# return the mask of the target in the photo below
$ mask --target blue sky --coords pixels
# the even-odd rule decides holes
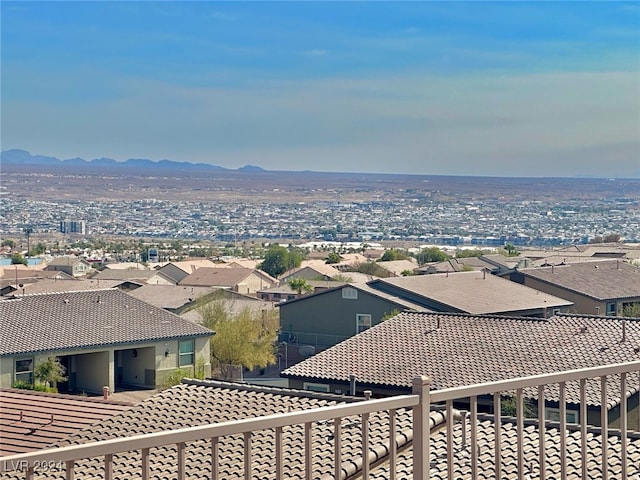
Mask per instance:
[[[251,163],[267,169],[465,175],[640,177],[640,4],[636,2],[224,2],[41,2],[1,1],[1,119],[2,149],[19,148],[60,158],[145,158],[211,163],[232,169]]]

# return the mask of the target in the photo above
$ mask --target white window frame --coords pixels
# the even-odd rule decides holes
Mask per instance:
[[[304,382],[303,385],[303,389],[309,391],[328,393],[330,392],[330,386],[326,384],[317,383],[309,382]]]
[[[34,384],[34,367],[35,359],[32,357],[19,357],[14,359],[14,382],[23,381],[29,384]],[[17,366],[18,362],[23,362],[29,360],[31,369],[22,371],[19,372]],[[23,380],[22,378],[18,378],[19,374],[21,376],[28,375],[28,380]]]
[[[343,288],[342,289],[342,297],[343,299],[356,300],[358,299],[358,290],[354,288],[350,287],[345,287]]]
[[[195,364],[195,340],[191,340],[179,341],[178,356],[178,367],[190,366]],[[183,352],[181,346],[190,344],[192,350]],[[183,363],[187,357],[190,357],[190,361],[187,363]]]
[[[364,331],[372,327],[372,315],[370,314],[363,314],[360,313],[356,314],[356,334]],[[368,319],[368,322],[362,322],[362,320],[365,320]],[[368,325],[365,324],[368,323]],[[360,327],[365,327],[363,328]]]

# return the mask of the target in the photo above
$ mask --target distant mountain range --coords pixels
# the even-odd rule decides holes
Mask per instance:
[[[101,158],[90,160],[79,158],[66,159],[62,160],[54,157],[39,155],[33,155],[27,151],[19,149],[11,149],[0,152],[0,164],[58,166],[85,166],[137,168],[197,169],[201,169],[223,171],[239,171],[256,172],[265,171],[261,167],[249,165],[236,169],[229,169],[215,165],[200,163],[195,163],[166,160],[154,161],[147,159],[129,159],[123,162],[119,162],[113,159],[107,158]]]

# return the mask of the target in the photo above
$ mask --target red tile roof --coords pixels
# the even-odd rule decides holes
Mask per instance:
[[[0,456],[22,453],[45,448],[111,416],[131,408],[132,404],[121,402],[105,401],[101,399],[48,393],[8,388],[0,388]]]

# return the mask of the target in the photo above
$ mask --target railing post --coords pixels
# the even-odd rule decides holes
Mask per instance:
[[[412,393],[419,396],[420,400],[419,404],[413,407],[413,480],[428,480],[430,475],[430,388],[431,378],[424,376],[413,378],[412,389]]]

